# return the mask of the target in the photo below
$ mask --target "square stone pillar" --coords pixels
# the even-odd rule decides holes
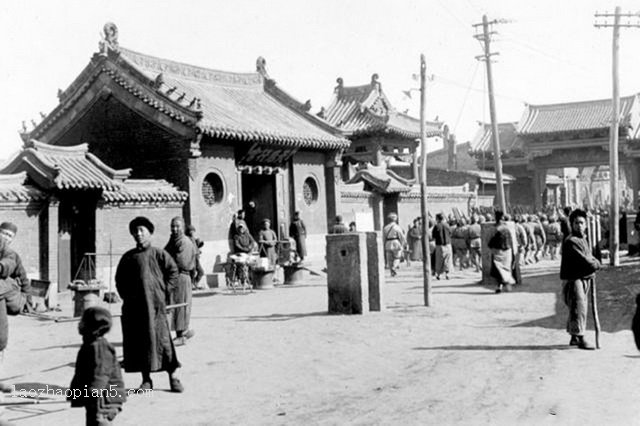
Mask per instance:
[[[534,207],[536,210],[540,210],[544,204],[543,198],[543,194],[546,188],[546,169],[535,169],[533,177]]]
[[[368,277],[369,307],[369,311],[379,311],[384,310],[383,299],[383,288],[385,284],[384,267],[384,255],[381,232],[377,231],[366,232],[367,266]]]
[[[369,300],[369,291],[367,257],[367,236],[363,233],[347,233],[345,234],[331,234],[326,236],[326,250],[328,297],[328,313],[333,314],[362,314],[367,311],[366,306]]]

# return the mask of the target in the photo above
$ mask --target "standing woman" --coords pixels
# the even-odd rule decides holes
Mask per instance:
[[[451,234],[450,228],[445,221],[442,213],[438,213],[436,216],[436,225],[435,225],[432,233],[436,247],[435,249],[436,263],[435,267],[436,279],[440,280],[440,275],[444,273],[446,279],[449,279],[448,275],[452,261]]]
[[[262,222],[262,228],[259,233],[260,255],[262,257],[268,257],[270,266],[275,266],[277,262],[277,258],[276,245],[278,240],[276,235],[274,231],[270,228],[271,223],[270,219],[265,218]]]
[[[301,261],[304,260],[307,253],[306,248],[306,234],[307,236],[306,228],[304,223],[300,217],[300,213],[301,212],[297,211],[294,213],[294,217],[289,230],[290,237],[294,239],[296,244],[296,249]]]
[[[414,219],[413,226],[408,233],[408,241],[410,252],[410,261],[421,261],[423,257],[422,248],[422,219],[418,217]]]

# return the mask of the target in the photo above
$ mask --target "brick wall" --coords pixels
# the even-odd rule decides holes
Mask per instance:
[[[163,206],[158,206],[147,204],[131,204],[133,205],[116,206],[106,205],[99,207],[96,211],[96,251],[98,255],[96,261],[97,275],[106,286],[111,282],[115,286],[114,276],[118,262],[124,253],[134,247],[135,243],[129,232],[129,221],[138,216],[147,216],[155,226],[155,231],[152,237],[152,245],[163,248],[169,239],[170,231],[170,222],[173,217],[182,215],[182,206],[178,204]],[[111,260],[109,255],[111,251]],[[109,278],[111,272],[111,281]]]
[[[293,210],[300,210],[301,217],[305,223],[308,234],[326,234],[327,230],[326,223],[326,199],[325,176],[325,157],[323,153],[309,152],[302,151],[295,154],[292,160],[293,170],[293,178],[291,184],[294,194]],[[305,204],[303,193],[303,184],[307,178],[312,178],[316,183],[318,190],[318,196],[316,201],[310,205]]]

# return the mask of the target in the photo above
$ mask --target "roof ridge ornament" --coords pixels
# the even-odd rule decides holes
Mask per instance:
[[[337,97],[342,97],[344,89],[344,81],[342,77],[339,77],[336,79],[337,85],[334,90],[334,92],[339,96]]]
[[[118,29],[116,25],[112,22],[107,22],[103,27],[103,31],[102,38],[99,43],[99,48],[100,54],[106,56],[109,50],[117,52],[119,51],[118,34]]]
[[[263,56],[259,56],[256,61],[256,71],[266,79],[271,81],[271,79],[268,74],[266,67],[266,60]]]
[[[380,93],[381,91],[381,85],[379,81],[379,76],[377,73],[373,73],[371,79],[371,87],[375,90]]]

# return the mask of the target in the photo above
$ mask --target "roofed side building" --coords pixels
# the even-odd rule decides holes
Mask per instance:
[[[15,247],[23,258],[25,267],[31,277],[49,280],[56,283],[62,292],[73,279],[101,279],[105,284],[109,279],[108,256],[123,253],[134,245],[128,231],[128,223],[134,216],[145,215],[154,220],[164,222],[180,214],[188,195],[165,180],[130,180],[131,169],[113,169],[88,151],[88,144],[60,147],[29,140],[24,149],[3,165],[0,171],[0,209],[5,219],[16,223],[19,229]],[[98,271],[78,271],[85,253],[97,253]],[[168,229],[158,228],[158,235],[168,237]],[[83,273],[93,274],[86,277]]]
[[[561,200],[561,204],[581,204],[580,196],[579,182],[572,182],[572,188],[559,185],[555,177],[548,178],[548,174],[563,174],[562,170],[567,167],[584,168],[606,165],[610,162],[608,150],[612,107],[609,99],[538,105],[527,105],[518,123],[505,123],[500,125],[500,141],[504,171],[515,175],[517,180],[513,193],[522,197],[517,203],[530,204],[538,208],[551,199]],[[635,204],[640,188],[640,141],[637,136],[640,129],[640,108],[638,94],[621,98],[619,136],[621,175],[629,175]],[[483,125],[472,143],[472,152],[481,168],[493,169],[493,154],[491,144],[491,130],[489,125]],[[564,194],[549,195],[548,191],[559,191]]]
[[[233,216],[239,208],[249,208],[249,228],[256,235],[261,220],[269,217],[275,230],[286,229],[293,213],[297,209],[306,221],[310,239],[311,253],[315,242],[323,245],[328,222],[335,216],[339,202],[335,169],[340,166],[340,155],[351,143],[326,122],[310,113],[310,103],[299,101],[282,89],[267,73],[265,59],[257,58],[255,72],[242,73],[222,71],[187,64],[142,53],[120,46],[115,25],[107,24],[99,50],[70,86],[59,94],[60,104],[26,136],[50,144],[64,146],[85,142],[93,154],[119,169],[132,168],[131,179],[164,179],[189,194],[183,213],[187,223],[194,224],[205,243],[203,257],[206,269],[211,272],[214,260],[225,260],[228,251],[227,234]]]

